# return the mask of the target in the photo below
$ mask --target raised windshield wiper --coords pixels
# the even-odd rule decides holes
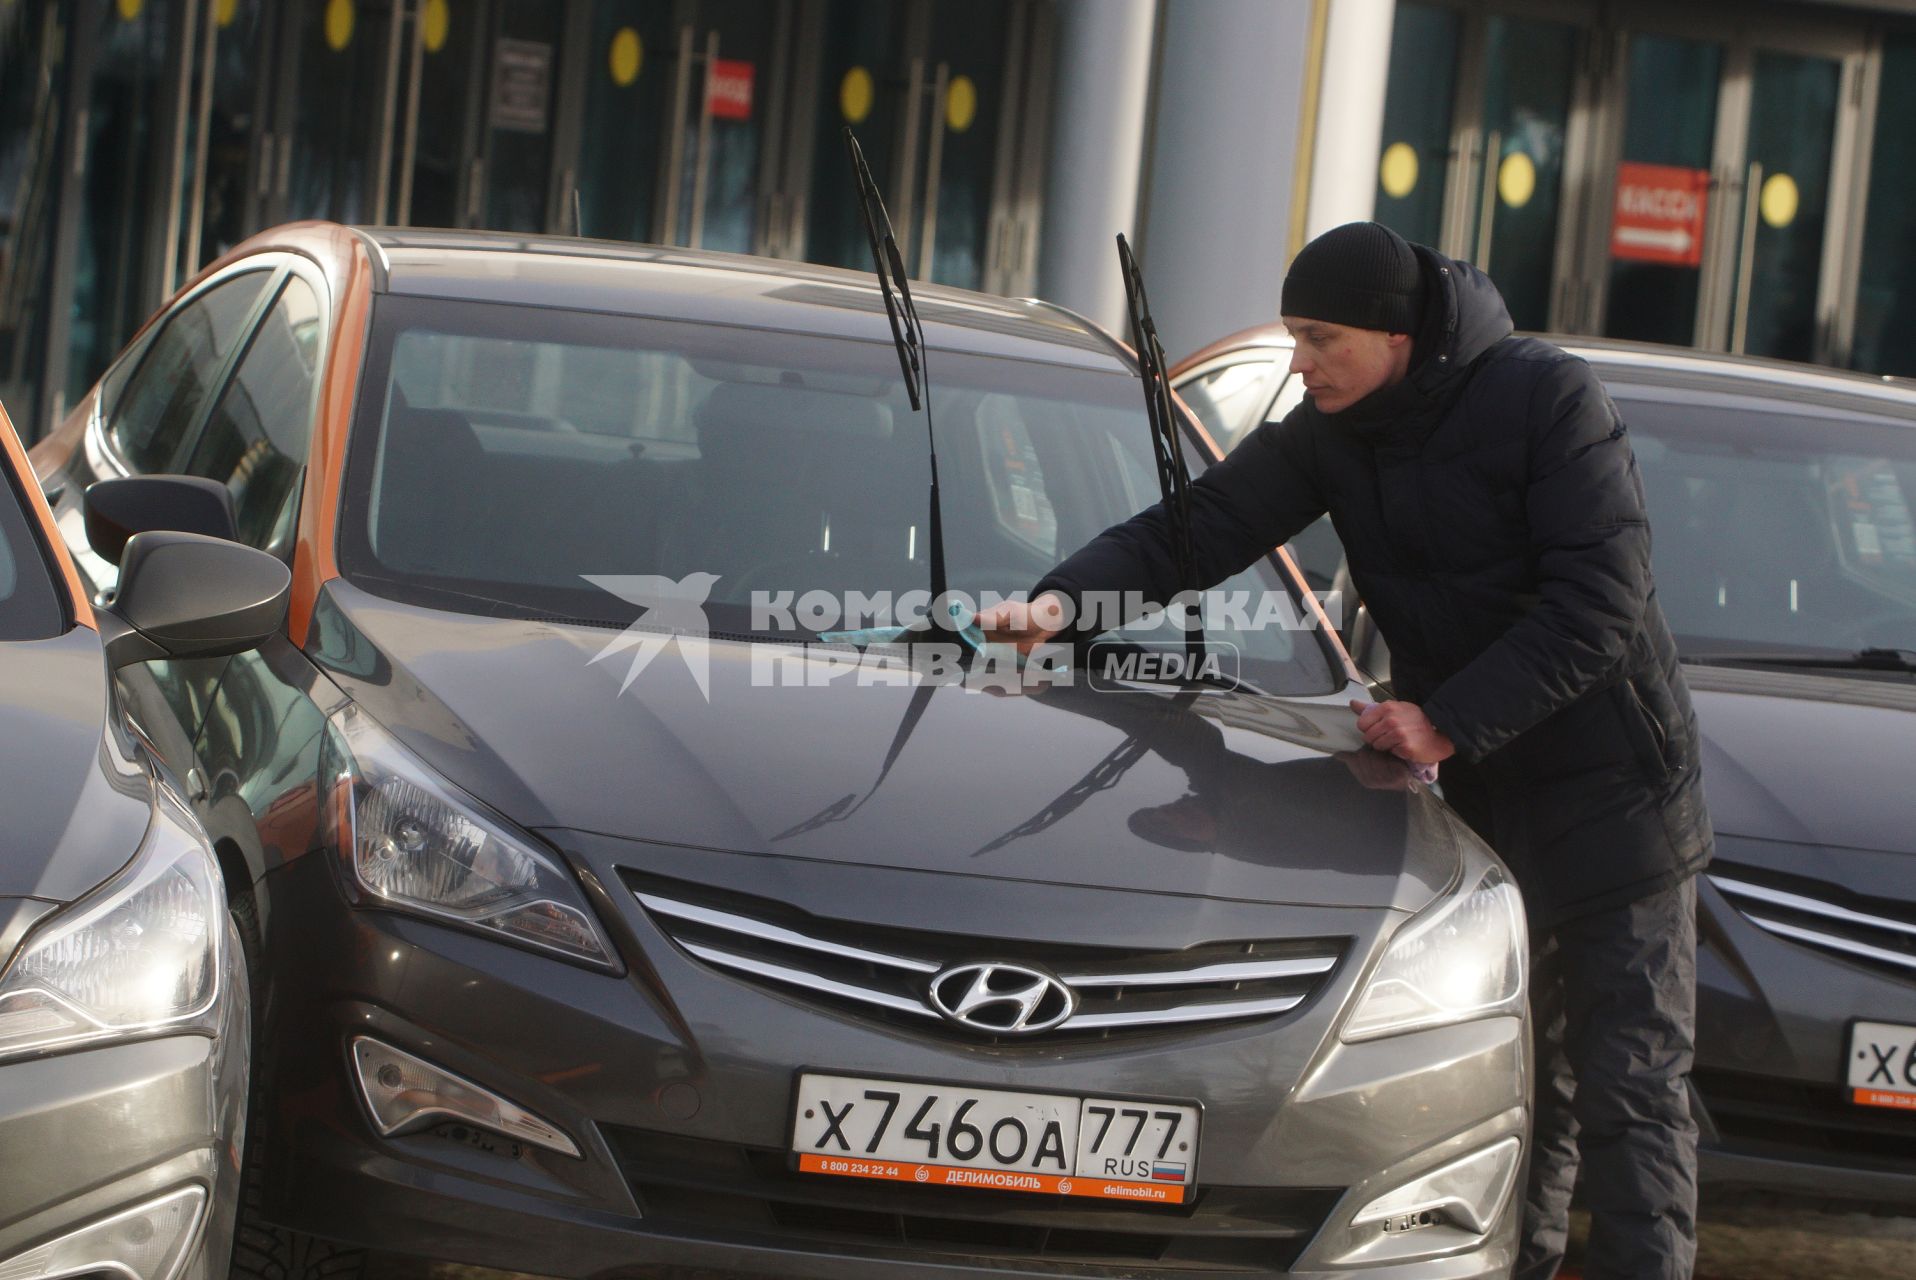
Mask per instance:
[[[1823,654],[1799,652],[1774,652],[1744,651],[1721,653],[1683,654],[1681,660],[1687,664],[1713,666],[1783,666],[1807,669],[1880,671],[1916,674],[1916,650],[1884,647],[1867,647],[1848,654]]]
[[[923,332],[909,289],[907,273],[884,202],[850,126],[845,126],[844,137],[853,171],[879,286],[912,410],[925,412],[930,465],[928,545],[932,601],[924,621],[912,626],[829,633],[825,638],[863,644],[906,641],[940,628],[956,632],[971,643],[966,630],[971,621],[969,609],[954,609],[948,591],[942,529],[940,488]]]
[[[1165,357],[1148,307],[1142,275],[1126,237],[1121,233],[1115,238],[1125,287],[1131,330],[1144,392],[1163,504],[1170,523],[1173,562],[1179,592],[1198,590],[1190,509],[1190,480],[1167,375]],[[1201,668],[1205,649],[1201,609],[1196,612],[1186,633],[1186,649],[1193,669]]]

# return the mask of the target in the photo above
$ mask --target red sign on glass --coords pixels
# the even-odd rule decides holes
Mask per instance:
[[[1611,247],[1612,259],[1650,262],[1695,268],[1701,265],[1710,173],[1702,169],[1626,162],[1619,165]]]
[[[749,121],[751,117],[755,66],[751,61],[719,59],[714,61],[708,81],[708,105],[711,116],[718,119]]]

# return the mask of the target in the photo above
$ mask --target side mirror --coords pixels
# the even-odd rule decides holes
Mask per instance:
[[[189,533],[160,531],[135,534],[125,545],[117,591],[98,615],[109,664],[115,669],[139,662],[224,656],[253,649],[277,632],[285,619],[290,598],[291,577],[287,566],[271,555],[231,541]]]
[[[190,533],[236,541],[236,520],[230,492],[224,484],[207,478],[174,475],[109,478],[89,485],[84,496],[85,527],[90,546],[103,559],[118,566],[129,539],[137,534],[164,530]]]

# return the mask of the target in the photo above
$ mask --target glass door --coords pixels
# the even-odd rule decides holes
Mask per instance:
[[[672,47],[674,29],[670,8],[651,0],[598,0],[593,5],[591,35],[581,77],[586,81],[576,179],[579,233],[596,238],[653,241],[674,64],[666,52]]]
[[[841,129],[851,124],[885,198],[911,276],[967,288],[1012,287],[1022,278],[1012,265],[1022,257],[1016,204],[1029,176],[1036,65],[1047,29],[1027,0],[914,1],[834,0],[824,8],[815,94],[803,253],[812,260],[859,268],[869,267],[869,251],[844,149]]]
[[[559,57],[566,7],[546,0],[497,0],[491,39],[478,197],[474,202],[475,224],[490,229],[538,233],[547,230],[553,150],[555,88],[563,71]]]
[[[1856,95],[1865,53],[1862,37],[1827,28],[1753,24],[1726,36],[1721,24],[1687,23],[1648,8],[1625,12],[1622,69],[1606,107],[1620,118],[1609,224],[1591,228],[1603,241],[1603,334],[1804,361],[1829,359],[1841,290],[1840,267],[1860,124]]]
[[[1654,34],[1633,34],[1629,39],[1622,86],[1623,139],[1615,169],[1613,218],[1598,231],[1608,237],[1606,303],[1601,331],[1605,336],[1686,345],[1697,339],[1707,235],[1714,200],[1713,167],[1725,53],[1722,43]]]
[[[1588,113],[1576,110],[1587,89],[1594,9],[1573,0],[1503,0],[1475,13],[1444,3],[1403,3],[1396,7],[1374,216],[1407,238],[1474,264],[1495,280],[1518,328],[1536,330],[1561,326],[1554,304],[1560,282],[1573,269],[1574,228],[1566,222],[1565,182],[1573,154],[1586,143]]]
[[[1445,245],[1445,211],[1449,192],[1455,98],[1464,23],[1462,15],[1452,8],[1407,1],[1398,5],[1394,17],[1374,217],[1412,242],[1436,247]]]
[[[274,6],[280,31],[273,124],[263,157],[267,181],[264,224],[304,218],[320,218],[352,223],[384,220],[387,175],[379,160],[390,134],[390,113],[397,61],[392,57],[403,0],[295,0]]]
[[[897,199],[896,171],[901,152],[903,106],[912,91],[907,52],[913,7],[886,0],[830,0],[823,15],[813,117],[812,157],[802,253],[810,261],[861,270],[871,268],[870,249],[841,131],[851,126],[880,189],[887,193],[888,205]]]
[[[1840,59],[1758,48],[1749,59],[1749,122],[1742,163],[1742,216],[1728,306],[1729,351],[1807,361],[1819,356],[1819,291],[1829,230],[1829,214],[1843,68]]]
[[[1518,329],[1541,330],[1552,326],[1551,304],[1556,276],[1566,148],[1577,68],[1579,29],[1567,23],[1492,13],[1485,22],[1479,162],[1473,186],[1475,199],[1465,212],[1467,257],[1496,282]]]
[[[668,148],[656,199],[655,231],[660,242],[744,253],[761,251],[769,229],[766,209],[774,194],[785,114],[777,105],[790,76],[792,5],[789,0],[680,0],[670,56],[674,64],[665,136]]]

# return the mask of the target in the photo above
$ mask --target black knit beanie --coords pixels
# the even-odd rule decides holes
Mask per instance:
[[[1377,222],[1353,222],[1331,229],[1309,242],[1292,262],[1282,288],[1280,314],[1359,328],[1414,335],[1423,312],[1424,288],[1418,261],[1407,240]]]

